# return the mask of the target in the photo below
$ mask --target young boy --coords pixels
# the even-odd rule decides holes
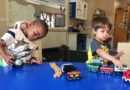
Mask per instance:
[[[40,64],[41,62],[41,60],[37,60],[37,58],[33,56],[34,51],[38,49],[38,45],[37,47],[33,42],[46,36],[48,32],[48,28],[47,24],[42,20],[38,19],[30,23],[25,23],[26,26],[23,28],[22,29],[19,25],[19,29],[17,25],[16,24],[14,28],[8,30],[1,38],[0,43],[0,58],[1,56],[0,63],[4,64],[2,65],[5,66],[9,66],[7,65],[11,66],[13,65],[15,60],[18,59],[22,60],[23,64],[24,62],[25,64],[34,62]]]
[[[88,51],[88,59],[87,63],[92,63],[93,59],[99,59],[99,57],[101,57],[105,60],[110,60],[108,61],[114,62],[112,63],[120,68],[122,68],[122,65],[119,59],[118,61],[118,58],[123,55],[123,52],[118,52],[116,56],[111,56],[109,53],[109,49],[107,47],[106,42],[109,38],[109,33],[112,27],[112,26],[109,21],[107,17],[103,17],[99,16],[100,17],[95,17],[92,21],[92,30],[95,37],[91,43],[91,44]]]
[[[16,22],[16,24],[15,24],[13,29],[9,29],[2,37],[0,43],[0,57],[1,55],[0,65],[2,62],[3,66],[8,66],[8,65],[12,66],[14,64],[14,60],[18,57],[20,58],[18,59],[24,60],[22,61],[26,64],[27,63],[35,63],[40,64],[42,63],[41,60],[37,60],[37,59],[38,58],[34,57],[33,52],[34,51],[38,48],[37,47],[33,42],[46,36],[48,32],[48,25],[42,20],[39,19],[34,21],[30,23],[29,23],[22,21]],[[61,69],[54,63],[50,63],[51,68],[55,71],[54,77],[60,77],[62,73]],[[10,52],[12,53],[9,53]]]

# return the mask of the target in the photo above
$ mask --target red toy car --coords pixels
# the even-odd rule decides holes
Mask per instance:
[[[126,81],[130,82],[130,69],[128,70],[124,72],[123,71],[123,75],[122,79]]]
[[[81,76],[79,71],[70,71],[72,72],[67,72],[67,79],[70,80],[78,80],[82,77]]]
[[[109,74],[114,72],[114,69],[111,67],[100,67],[100,72],[104,73],[108,73]]]

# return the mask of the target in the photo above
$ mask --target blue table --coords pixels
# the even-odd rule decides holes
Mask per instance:
[[[130,83],[126,83],[122,80],[121,75],[122,74],[111,74],[111,75],[99,73],[89,72],[87,70],[86,64],[82,63],[73,63],[73,65],[75,65],[80,72],[81,70],[82,79],[77,81],[67,81],[65,77],[66,76],[65,74],[60,78],[57,79],[53,78],[53,71],[50,67],[48,62],[46,62],[41,65],[32,65],[26,66],[21,69],[18,69],[6,67],[0,67],[0,90],[130,90]],[[56,63],[60,66],[63,63],[61,62]]]

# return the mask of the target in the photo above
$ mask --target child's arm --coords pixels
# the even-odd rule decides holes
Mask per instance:
[[[104,59],[112,61],[114,64],[115,65],[119,67],[120,68],[122,68],[122,62],[121,64],[120,60],[116,59],[115,57],[110,55],[106,52],[100,49],[96,49],[98,50],[96,51],[98,55],[104,58]]]
[[[57,63],[52,62],[51,64],[50,62],[50,66],[54,71],[54,78],[58,78],[57,77],[59,78],[62,74],[62,72],[61,69],[55,64]]]
[[[7,54],[6,50],[5,49],[6,47],[7,49],[6,44],[4,40],[0,40],[0,55],[3,59],[4,57],[4,61],[5,60],[7,64],[12,66],[14,61],[12,60],[14,60],[14,56]]]

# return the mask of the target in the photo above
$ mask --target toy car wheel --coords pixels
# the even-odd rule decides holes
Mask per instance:
[[[79,78],[75,78],[78,80],[79,80]]]
[[[105,73],[103,70],[102,73]]]
[[[127,81],[126,77],[123,77],[123,78],[127,83]]]
[[[126,81],[126,79],[123,75],[122,79]]]
[[[108,74],[111,74],[111,72],[108,72]]]
[[[125,78],[123,79],[127,82],[129,82],[129,80]]]
[[[88,71],[91,71],[89,68]]]
[[[72,80],[70,77],[69,80]]]
[[[69,77],[67,77],[67,80],[73,80]]]
[[[130,79],[127,79],[128,82],[130,82]]]
[[[128,80],[125,78],[124,80],[127,82]]]

